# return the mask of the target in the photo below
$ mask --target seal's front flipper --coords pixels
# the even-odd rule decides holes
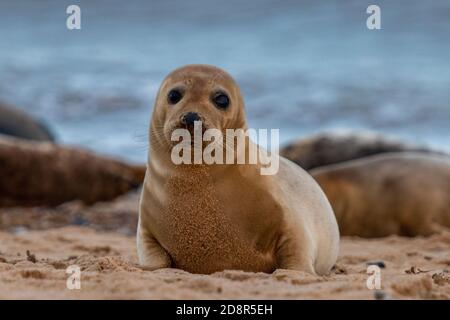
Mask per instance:
[[[137,233],[137,249],[139,261],[142,269],[150,271],[163,268],[171,268],[171,260],[168,254],[160,245],[152,235],[142,229],[139,222]]]
[[[301,271],[309,273],[315,275],[317,274],[313,264],[313,255],[308,252],[308,246],[302,246],[303,243],[295,238],[285,236],[280,239],[276,253],[276,269],[284,269]]]

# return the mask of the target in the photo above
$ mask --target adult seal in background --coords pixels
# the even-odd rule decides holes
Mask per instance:
[[[113,199],[131,190],[137,189],[141,186],[146,170],[145,166],[136,165],[99,155],[84,149],[55,144],[51,142],[40,142],[16,138],[0,134],[0,207],[51,206],[56,206],[69,201],[80,200],[88,205],[100,201],[105,201]]]
[[[437,155],[409,152],[387,153],[314,169],[309,171],[325,192],[334,210],[340,230],[342,235],[369,237],[382,237],[394,234],[405,236],[426,236],[440,231],[445,227],[450,227],[450,157],[443,155]]]
[[[332,131],[315,134],[307,137],[301,138],[283,147],[280,151],[280,155],[298,164],[304,169],[308,171],[317,167],[334,164],[366,157],[378,154],[393,152],[421,152],[425,154],[443,154],[442,152],[431,150],[423,146],[410,144],[404,142],[398,139],[382,135],[374,132],[361,130],[332,130]]]
[[[150,127],[150,143],[148,167],[141,196],[139,220],[137,234],[137,247],[140,263],[149,270],[170,267],[178,268],[195,273],[210,273],[227,269],[234,269],[257,272],[271,272],[278,268],[299,270],[315,274],[326,274],[333,266],[338,256],[339,232],[331,206],[320,188],[310,175],[292,162],[281,158],[278,172],[274,175],[260,175],[262,164],[194,165],[175,165],[171,160],[172,142],[170,138],[174,129],[182,127],[190,128],[195,120],[201,120],[206,128],[216,128],[220,130],[246,128],[244,105],[239,88],[231,76],[216,67],[204,65],[189,65],[171,72],[163,82],[157,95]],[[252,143],[246,139],[246,152]]]
[[[26,113],[22,111],[0,102],[0,134],[2,134],[24,139],[42,141],[55,141],[54,136],[46,126]]]

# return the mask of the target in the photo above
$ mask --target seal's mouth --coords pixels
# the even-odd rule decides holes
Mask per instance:
[[[177,122],[170,131],[170,137],[171,135],[170,143],[172,147],[180,143],[187,144],[190,139],[190,145],[193,146],[195,145],[196,141],[202,143],[200,144],[203,148],[206,145],[203,141],[203,137],[205,133],[210,127],[202,121],[196,121],[196,124],[186,124],[181,122]],[[182,138],[176,139],[172,138],[175,136]]]
[[[194,134],[198,134],[202,135],[211,127],[203,120],[198,120],[200,121],[196,121],[193,123],[187,124],[182,122],[178,122],[176,126],[178,128],[187,129],[193,138]]]
[[[192,139],[191,139],[193,142],[195,134],[196,135],[200,135],[203,136],[203,135],[208,128],[207,128],[205,124],[201,122],[201,125],[197,127],[196,127],[193,125],[188,125],[180,123],[178,124],[177,128],[179,128],[186,129],[190,134]]]

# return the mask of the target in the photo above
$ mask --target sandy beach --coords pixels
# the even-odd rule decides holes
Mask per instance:
[[[375,4],[357,0],[339,1],[178,1],[78,1],[74,4],[58,1],[0,1],[0,204],[0,299],[277,299],[450,300],[450,80],[449,1],[379,1]],[[275,161],[277,176],[265,179],[255,175],[252,166],[207,172],[174,169],[167,163],[175,142],[174,129],[192,129],[200,119],[209,129],[251,129],[250,140],[269,147],[306,170],[312,178],[283,162]],[[197,273],[233,268],[270,272],[278,266],[324,273],[336,262],[338,240],[340,244],[338,260],[329,274],[321,276],[292,270],[276,269],[272,274],[227,270],[209,274],[194,274],[178,269],[144,270],[137,261],[136,236],[141,189],[143,193],[139,235],[141,263],[154,266],[174,265]],[[398,155],[385,161],[369,157],[396,152],[422,152],[407,160]],[[81,289],[70,289],[67,284],[74,266],[81,272]],[[374,275],[368,272],[377,266],[382,287],[369,288]],[[214,153],[231,149],[229,138]],[[172,71],[193,64],[185,74]],[[446,156],[445,164],[431,157]],[[340,228],[340,241],[334,217]]]
[[[137,263],[134,232],[137,219],[137,203],[138,193],[134,192],[111,202],[101,203],[88,207],[76,202],[51,209],[24,208],[2,209],[0,215],[0,299],[450,299],[450,229],[429,237],[406,238],[395,236],[376,239],[365,239],[354,237],[342,237],[341,242],[341,252],[335,268],[326,276],[313,276],[305,273],[288,270],[277,270],[272,274],[225,271],[207,275],[191,274],[177,269],[163,269],[151,272],[140,269]],[[366,285],[368,263],[376,263],[381,266],[381,290],[369,290]],[[81,270],[81,290],[69,290],[66,286],[67,277],[66,268],[70,265],[78,265]]]

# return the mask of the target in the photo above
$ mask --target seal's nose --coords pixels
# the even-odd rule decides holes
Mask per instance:
[[[183,115],[181,122],[185,125],[190,126],[194,126],[194,122],[196,121],[200,121],[201,119],[197,112],[189,112]]]

